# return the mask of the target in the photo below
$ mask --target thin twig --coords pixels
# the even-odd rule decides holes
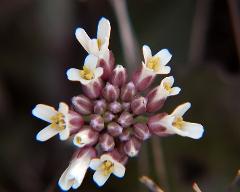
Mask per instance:
[[[229,187],[228,190],[230,192],[234,191],[234,189],[238,186],[240,186],[240,171],[239,169],[233,181]]]
[[[193,186],[193,190],[196,192],[202,192],[198,186],[196,182],[194,182],[192,188]]]
[[[140,182],[141,182],[152,192],[164,192],[157,184],[148,177],[146,176],[141,176],[143,177],[139,178]]]

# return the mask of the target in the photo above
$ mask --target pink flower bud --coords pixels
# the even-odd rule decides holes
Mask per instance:
[[[137,155],[139,152],[141,147],[141,143],[137,138],[133,137],[131,139],[124,144],[124,150],[126,154],[130,157],[132,157],[137,156]]]
[[[75,145],[81,148],[82,147],[87,146],[91,146],[95,144],[97,142],[99,134],[97,134],[99,133],[95,131],[89,126],[83,126],[83,127],[74,137],[73,141],[74,145]]]
[[[109,153],[109,156],[110,154],[112,158],[117,161],[124,165],[127,163],[128,159],[128,157],[125,153],[123,149],[123,147],[118,147],[116,150],[116,148]],[[119,145],[122,146],[124,145]]]
[[[97,156],[97,152],[95,148],[91,147],[82,147],[84,148],[80,148],[75,151],[73,155],[72,159],[78,158],[78,159],[86,155],[90,157],[90,159],[98,157]]]
[[[109,51],[107,54],[109,55],[105,56],[105,59],[100,59],[98,65],[98,67],[102,67],[103,69],[103,75],[100,77],[104,80],[108,80],[110,77],[112,73],[115,63],[115,59],[113,54],[112,51]]]
[[[118,86],[120,87],[126,83],[127,79],[127,73],[125,68],[121,65],[117,65],[113,71],[111,77],[110,81],[113,85]]]
[[[138,115],[143,113],[146,112],[147,99],[141,96],[137,96],[139,97],[136,97],[132,100],[131,105],[131,109],[134,114]]]
[[[125,102],[127,102],[131,101],[133,97],[134,97],[136,93],[136,89],[134,84],[132,83],[134,82],[130,82],[128,83],[124,86],[121,88],[121,100]]]
[[[116,101],[115,101],[111,103],[110,103],[108,107],[109,111],[110,111],[115,114],[121,112],[122,111],[122,107],[120,103]]]
[[[107,107],[106,101],[102,99],[103,100],[99,100],[95,101],[94,106],[94,113],[99,114],[103,114],[105,111]]]
[[[150,133],[148,127],[145,123],[137,123],[133,125],[134,135],[135,137],[141,140],[145,140],[149,138],[150,137]]]
[[[121,127],[118,123],[114,122],[110,122],[107,126],[108,133],[114,137],[118,136],[122,133],[123,129],[123,127]]]
[[[149,117],[147,124],[150,131],[152,133],[159,136],[165,136],[169,135],[166,131],[167,129],[160,124],[160,120],[168,114],[166,113],[162,113],[155,115],[151,117]]]
[[[94,130],[98,131],[102,131],[104,128],[104,120],[102,116],[98,115],[92,115],[91,118],[90,125]]]
[[[150,86],[154,79],[156,75],[153,73],[149,71],[145,68],[142,65],[141,69],[137,70],[133,75],[132,82],[133,80],[134,85],[135,85],[137,90],[142,91],[146,89]]]
[[[107,123],[112,121],[115,117],[115,115],[110,112],[105,112],[103,115],[104,122]]]
[[[112,102],[117,100],[119,96],[120,91],[119,88],[109,83],[108,82],[102,91],[102,94],[105,99],[109,102]]]
[[[107,133],[105,133],[101,135],[99,139],[99,143],[103,151],[109,151],[113,150],[113,149],[115,145],[114,138],[110,135]]]
[[[122,105],[122,109],[125,111],[129,111],[130,109],[131,103],[127,102],[123,102]]]
[[[164,105],[166,98],[162,97],[160,97],[157,95],[158,89],[159,88],[155,88],[153,89],[148,93],[147,98],[148,99],[147,106],[147,112],[155,112],[162,108],[163,104]]]
[[[84,123],[84,121],[82,117],[82,116],[75,112],[71,110],[69,110],[68,115],[68,124],[70,131],[70,135],[74,134],[79,131],[82,127]]]
[[[93,108],[90,98],[89,100],[86,96],[82,95],[78,95],[80,96],[76,96],[72,98],[72,103],[74,110],[82,115],[88,115],[92,113],[93,109]]]
[[[85,95],[91,99],[95,99],[98,98],[101,93],[101,91],[103,87],[103,83],[101,79],[99,78],[85,85],[82,85],[82,90]]]
[[[120,136],[119,134],[119,140],[122,141],[128,141],[131,137],[131,132],[132,132],[131,128],[124,128],[121,134]]]
[[[120,116],[118,120],[118,124],[119,122],[121,126],[124,127],[129,127],[133,122],[133,118],[132,114],[128,113],[130,112],[124,111]]]

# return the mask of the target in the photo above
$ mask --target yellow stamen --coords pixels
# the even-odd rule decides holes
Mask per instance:
[[[184,124],[183,118],[181,117],[176,117],[172,124],[173,126],[179,129],[182,129]]]
[[[80,138],[82,137],[76,137],[76,142],[79,144],[81,144],[82,139]]]
[[[160,58],[158,57],[150,57],[152,58],[148,59],[147,63],[147,67],[150,69],[154,70],[155,72],[159,71],[160,67]]]
[[[64,119],[64,115],[62,113],[58,112],[56,115],[52,116],[50,120],[51,120],[52,124],[51,122],[51,128],[55,129],[59,131],[64,130],[66,126],[65,120]]]
[[[164,89],[170,93],[172,89],[170,83],[166,82],[164,82],[163,85]]]
[[[94,78],[94,73],[88,68],[84,66],[83,68],[84,69],[80,71],[80,75],[83,79],[90,80]]]
[[[99,51],[102,45],[102,40],[101,39],[97,39],[97,44],[99,49]]]
[[[106,176],[112,173],[114,168],[114,164],[110,161],[109,160],[105,160],[100,167],[101,170],[103,175]]]

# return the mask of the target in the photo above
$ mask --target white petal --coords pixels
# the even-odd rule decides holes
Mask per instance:
[[[94,170],[98,170],[96,169],[101,165],[102,161],[100,159],[94,158],[96,159],[92,159],[89,165],[90,168]]]
[[[160,74],[169,74],[171,70],[171,67],[167,66],[161,66],[159,71],[155,73]]]
[[[151,56],[152,58],[152,55],[150,47],[146,45],[144,45],[142,49],[143,50],[143,54],[145,63],[147,63],[148,60]]]
[[[182,117],[185,113],[191,106],[191,103],[187,102],[187,103],[182,104],[177,107],[172,113],[172,115],[176,116],[177,117]]]
[[[96,70],[94,72],[94,77],[95,79],[101,77],[101,76],[103,73],[103,68],[101,67],[100,67],[96,68]]]
[[[161,65],[165,65],[171,60],[172,54],[170,54],[170,53],[167,49],[163,49],[159,51],[155,56],[160,57],[160,59]]]
[[[94,55],[97,56],[99,55],[99,51],[97,39],[91,39],[91,40],[89,44],[89,48],[90,52],[89,53]]]
[[[97,38],[102,40],[103,42],[108,41],[110,37],[111,27],[109,20],[107,20],[107,19],[103,17],[99,22],[98,27],[97,34]]]
[[[179,94],[179,93],[181,90],[181,88],[177,87],[173,87],[171,90],[170,96],[171,94],[171,96]]]
[[[67,140],[68,139],[70,135],[70,132],[67,126],[66,128],[59,133],[60,139],[61,140]]]
[[[120,163],[114,163],[114,167],[113,174],[118,177],[120,177],[120,178],[124,176],[125,172],[125,167]]]
[[[70,189],[74,182],[74,180],[69,180],[67,177],[67,173],[68,175],[69,168],[67,168],[63,173],[60,178],[58,182],[58,184],[62,190],[66,191]]]
[[[60,102],[59,105],[58,111],[65,115],[66,114],[68,114],[69,108],[67,104],[63,102]]]
[[[102,154],[104,155],[101,155],[100,160],[103,162],[108,160],[109,161],[113,162],[114,161],[111,155],[106,154]]]
[[[82,77],[81,79],[80,73],[80,70],[75,68],[69,68],[71,69],[67,70],[67,76],[70,81],[81,81]]]
[[[55,129],[51,128],[51,125],[50,125],[48,126],[43,129],[37,134],[36,139],[39,141],[45,141],[58,134],[60,132]]]
[[[54,108],[47,105],[42,104],[39,104],[32,110],[32,114],[37,117],[41,119],[50,123],[52,121],[50,120],[52,116],[54,116],[57,112]]]
[[[89,51],[89,45],[91,40],[87,34],[84,29],[80,28],[77,28],[75,32],[75,35],[77,39],[79,42],[88,53]]]
[[[89,54],[86,58],[84,62],[84,66],[88,68],[90,71],[94,71],[95,70],[97,65],[98,59],[97,57],[91,54]]]
[[[165,77],[162,81],[163,83],[167,83],[168,84],[172,87],[173,83],[174,85],[174,80],[173,76],[168,76],[170,77]]]
[[[167,128],[166,133],[175,133],[174,129],[172,125],[173,122],[175,118],[173,115],[166,115],[166,116],[162,118],[159,122],[159,124],[166,128],[166,130]]]
[[[97,185],[101,187],[102,186],[104,185],[107,180],[110,176],[110,174],[106,175],[103,174],[102,171],[96,171],[93,176],[93,180],[95,181]]]
[[[203,126],[201,124],[186,122],[185,121],[183,129],[185,133],[186,131],[186,136],[187,136],[194,139],[198,139],[202,137],[204,130]]]

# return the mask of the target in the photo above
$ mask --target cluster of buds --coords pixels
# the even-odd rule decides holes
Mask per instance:
[[[76,36],[79,42],[88,53],[83,66],[81,70],[73,68],[67,70],[67,78],[71,81],[75,81],[80,82],[82,89],[82,94],[73,97],[71,103],[71,107],[64,103],[60,103],[58,111],[48,105],[39,104],[33,110],[33,115],[51,124],[38,133],[36,138],[40,141],[45,141],[58,134],[61,140],[71,139],[77,149],[72,158],[68,167],[62,175],[59,181],[59,185],[62,190],[76,189],[80,186],[88,169],[88,167],[95,171],[93,178],[97,185],[102,187],[112,173],[118,177],[123,177],[125,173],[125,165],[130,157],[137,156],[144,141],[148,139],[153,135],[162,136],[167,136],[175,134],[196,139],[201,138],[204,130],[201,124],[187,122],[183,120],[183,115],[190,107],[191,103],[185,103],[177,107],[172,113],[158,112],[162,107],[169,96],[177,95],[180,91],[180,87],[173,87],[174,79],[172,76],[163,78],[158,86],[151,89],[150,87],[153,81],[158,74],[166,74],[170,73],[170,67],[165,65],[170,61],[172,56],[167,49],[160,50],[157,54],[152,55],[151,50],[148,46],[144,45],[143,50],[144,61],[138,70],[133,74],[131,78],[128,78],[126,69],[121,65],[115,65],[114,54],[108,49],[111,28],[108,19],[102,18],[99,22],[96,39],[91,39],[81,27],[76,30]]]

